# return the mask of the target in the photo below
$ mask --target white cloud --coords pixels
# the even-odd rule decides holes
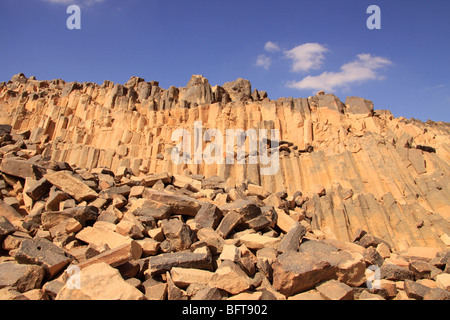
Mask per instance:
[[[270,57],[267,56],[263,54],[262,54],[258,56],[256,62],[256,66],[260,66],[267,70],[271,65],[272,62]]]
[[[284,51],[284,55],[288,58],[293,60],[291,71],[296,72],[304,72],[308,71],[312,69],[319,69],[322,65],[324,58],[324,53],[328,51],[326,47],[320,44],[316,43],[305,43],[294,48],[290,50]]]
[[[271,52],[276,52],[281,50],[277,43],[276,43],[269,41],[265,44],[264,48],[266,51]]]
[[[308,76],[300,81],[288,84],[289,87],[303,90],[305,89],[320,90],[333,91],[339,88],[346,88],[351,84],[365,82],[369,80],[380,80],[385,78],[377,73],[378,69],[391,65],[392,63],[389,59],[368,54],[359,54],[355,60],[349,63],[342,65],[339,72],[323,72],[322,74],[315,76]]]

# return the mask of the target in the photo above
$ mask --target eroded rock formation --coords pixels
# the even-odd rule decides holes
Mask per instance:
[[[419,288],[413,280],[431,279],[447,290],[450,202],[450,127],[448,123],[396,118],[387,110],[375,110],[372,101],[349,96],[343,104],[335,95],[322,92],[308,98],[270,100],[264,91],[252,90],[250,82],[242,79],[212,87],[204,77],[195,74],[184,88],[160,88],[158,82],[132,77],[124,86],[106,80],[101,86],[91,83],[66,83],[62,80],[41,81],[19,74],[0,84],[1,203],[0,238],[3,249],[20,264],[38,265],[41,269],[18,267],[2,256],[0,266],[9,272],[3,295],[21,299],[20,292],[40,288],[34,294],[42,298],[44,293],[55,298],[63,284],[50,281],[72,263],[97,280],[105,271],[134,299],[143,299],[145,290],[137,291],[130,286],[141,279],[159,298],[256,297],[287,298],[304,292],[321,297],[354,298],[354,289],[363,286],[366,266],[387,264],[403,268],[408,277],[400,279],[393,266],[384,268],[386,291],[396,285],[388,281],[399,281],[409,297],[448,297],[445,293]],[[172,133],[181,127],[192,133],[201,120],[202,150],[211,143],[207,129],[227,130],[278,129],[280,145],[268,151],[279,155],[279,169],[272,175],[261,174],[265,165],[248,161],[254,155],[246,138],[244,163],[173,163],[172,152],[178,141],[172,141]],[[96,298],[88,286],[75,297],[64,287],[59,298]],[[224,149],[224,154],[239,156],[235,149]],[[114,268],[118,268],[123,278],[138,278],[124,283]],[[24,273],[33,273],[25,284],[20,275]],[[396,289],[389,293],[385,297],[398,297]],[[47,289],[40,289],[46,280]]]

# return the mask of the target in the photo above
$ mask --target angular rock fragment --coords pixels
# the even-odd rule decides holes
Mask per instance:
[[[132,239],[106,229],[99,227],[87,227],[77,233],[76,238],[80,240],[89,244],[94,244],[100,247],[105,244],[112,249],[122,245],[130,243]]]
[[[414,280],[414,273],[406,268],[391,264],[384,264],[380,269],[380,275],[381,279],[393,280],[398,281],[410,280]]]
[[[130,207],[129,212],[131,212],[137,216],[149,216],[157,220],[161,220],[169,218],[172,212],[172,207],[164,203],[159,202],[145,199],[139,199]]]
[[[44,270],[42,267],[34,265],[30,265],[11,263],[2,263],[0,266],[0,289],[7,287],[15,287],[20,292],[25,292],[34,289],[42,288],[41,287],[45,274]]]
[[[2,237],[6,237],[8,235],[13,233],[16,229],[14,225],[5,217],[4,216],[0,216],[0,240]]]
[[[201,207],[196,216],[195,217],[195,221],[198,227],[199,228],[203,228],[207,227],[211,228],[216,229],[220,222],[223,216],[223,214],[221,210],[215,205],[211,203],[204,203]]]
[[[191,230],[188,225],[184,223],[177,219],[171,219],[169,220],[163,220],[161,224],[162,231],[166,239],[170,242],[172,247],[174,251],[180,251],[184,250],[189,249],[193,242],[193,234]]]
[[[0,171],[7,174],[17,177],[25,179],[26,178],[41,179],[44,172],[45,174],[45,169],[33,163],[20,158],[7,158],[2,161],[0,165]]]
[[[312,289],[317,284],[323,281],[330,280],[335,276],[335,270],[333,266],[321,256],[305,253],[300,253],[292,251],[288,251],[280,255],[273,266],[273,285],[275,289],[286,296],[290,296]]]
[[[93,257],[89,259],[84,262],[77,265],[81,270],[91,265],[99,263],[106,263],[112,267],[116,267],[121,265],[132,260],[136,260],[140,258],[142,253],[142,249],[140,245],[136,241],[132,241],[132,242],[110,249]]]
[[[280,243],[278,247],[278,251],[282,253],[285,252],[292,250],[297,252],[301,241],[303,237],[306,233],[306,228],[298,223],[296,223],[288,232],[283,238]]]
[[[52,185],[48,182],[46,178],[43,178],[31,184],[26,191],[26,194],[36,201],[40,199],[43,195],[50,191],[50,189]]]
[[[25,264],[35,264],[41,266],[45,271],[48,278],[52,278],[68,264],[70,263],[71,259],[65,251],[46,239],[39,238],[35,238],[31,240],[24,240],[21,244],[15,255],[15,259],[20,263]]]
[[[186,196],[174,195],[162,192],[155,191],[147,188],[144,192],[143,197],[147,199],[153,200],[157,202],[163,203],[170,206],[174,214],[179,214],[191,216],[195,216],[201,208],[202,203],[192,198]]]
[[[67,284],[59,291],[56,297],[56,300],[144,300],[144,294],[126,282],[121,276],[118,270],[113,268],[105,263],[97,263],[87,267],[80,272],[79,277],[80,281],[79,288],[74,288]]]
[[[148,300],[165,300],[167,296],[167,283],[163,283],[155,280],[152,278],[150,278],[141,284],[144,288],[145,292],[145,298]]]
[[[322,297],[326,300],[353,300],[354,293],[352,288],[347,285],[335,280],[330,280],[316,287],[316,289]]]
[[[221,264],[217,269],[213,275],[211,279],[211,285],[218,288],[226,291],[232,294],[237,294],[241,292],[250,288],[251,280],[240,267],[233,262],[229,260],[224,260]]]
[[[233,211],[227,213],[220,223],[216,230],[218,234],[222,236],[225,240],[231,232],[242,220],[242,216],[240,213]]]
[[[172,279],[176,286],[182,288],[186,288],[192,284],[205,284],[205,285],[209,284],[211,280],[214,273],[210,271],[188,268],[183,268],[173,267],[170,272]]]
[[[257,234],[244,234],[246,235],[242,235],[239,239],[241,242],[243,244],[250,249],[254,249],[256,250],[264,248],[273,248],[277,249],[279,246],[281,241],[280,238],[276,238]]]
[[[164,273],[171,270],[172,267],[188,268],[192,268],[208,270],[212,270],[212,264],[211,255],[205,253],[177,252],[175,253],[167,253],[154,256],[145,259],[148,265],[147,273],[153,275]]]
[[[44,176],[50,183],[57,187],[71,196],[78,202],[95,199],[98,195],[97,193],[80,180],[76,178],[67,171],[55,171],[57,172],[48,173]]]

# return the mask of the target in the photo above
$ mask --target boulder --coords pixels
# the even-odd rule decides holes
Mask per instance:
[[[25,264],[35,264],[41,266],[45,270],[47,278],[52,278],[66,266],[72,259],[65,251],[48,240],[41,238],[34,238],[34,239],[22,241],[21,245],[15,255],[15,259],[20,263]]]
[[[189,226],[178,219],[171,219],[169,220],[163,220],[161,224],[162,231],[166,239],[170,242],[171,248],[175,251],[182,251],[190,248],[191,244],[192,246],[194,236]]]
[[[17,288],[18,291],[23,293],[30,290],[42,288],[41,287],[45,274],[45,270],[41,267],[36,265],[30,265],[11,263],[2,263],[0,266],[0,289],[8,286]]]
[[[82,181],[76,178],[68,171],[55,171],[57,172],[48,173],[44,176],[50,183],[57,187],[71,196],[78,202],[90,200],[97,198],[98,194]]]
[[[237,294],[246,290],[250,288],[251,284],[251,280],[243,270],[236,264],[230,260],[224,260],[217,269],[210,280],[210,284],[215,287],[226,291],[231,294]]]
[[[144,294],[134,287],[126,282],[121,276],[118,270],[103,262],[91,265],[81,270],[79,276],[80,281],[79,288],[74,288],[67,284],[63,286],[56,296],[56,300],[144,300]]]
[[[335,280],[329,280],[316,287],[316,289],[322,297],[326,300],[353,300],[354,293],[353,289],[349,286],[345,284]]]

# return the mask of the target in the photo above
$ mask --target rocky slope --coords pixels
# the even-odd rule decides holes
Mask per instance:
[[[273,102],[264,91],[252,90],[249,81],[241,79],[212,88],[203,76],[193,76],[185,88],[161,89],[157,82],[133,77],[124,86],[106,81],[101,86],[91,83],[66,83],[62,80],[41,81],[19,74],[0,86],[1,183],[0,238],[2,245],[0,266],[0,293],[3,298],[20,299],[109,299],[250,299],[323,298],[330,299],[387,298],[448,299],[448,259],[450,203],[450,165],[449,124],[394,118],[389,111],[375,109],[369,100],[349,96],[344,104],[335,95],[322,93],[306,99],[281,98]],[[170,156],[176,142],[170,140],[175,129],[184,128],[193,131],[195,121],[201,121],[205,129],[279,129],[279,171],[273,175],[264,175],[260,164],[174,164]],[[366,289],[367,266],[381,266],[382,289]],[[78,265],[83,279],[79,290],[68,289],[68,267]]]

